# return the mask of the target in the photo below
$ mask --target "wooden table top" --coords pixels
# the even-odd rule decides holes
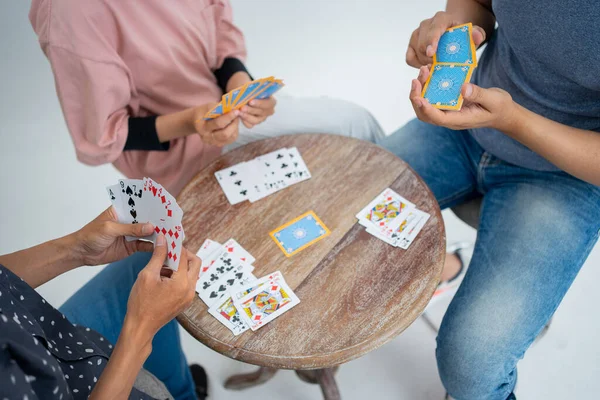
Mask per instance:
[[[177,200],[184,212],[183,225],[186,231],[185,246],[195,253],[207,237],[222,243],[233,237],[256,258],[254,275],[260,277],[279,270],[302,302],[255,332],[249,330],[236,337],[207,311],[206,305],[198,298],[178,319],[184,328],[201,342],[216,351],[237,360],[266,367],[288,369],[305,369],[328,368],[359,357],[389,341],[403,331],[421,314],[434,292],[440,278],[445,256],[445,233],[440,210],[430,190],[408,165],[389,152],[373,144],[345,137],[321,134],[302,134],[269,139],[249,144],[223,155],[198,174],[184,189]],[[213,175],[216,171],[284,147],[297,146],[312,175],[311,179],[289,187],[254,203],[246,202],[231,206]],[[393,247],[372,236],[357,222],[355,215],[388,186],[432,216],[407,251]],[[330,235],[288,259],[269,236],[270,231],[312,209],[331,231]]]

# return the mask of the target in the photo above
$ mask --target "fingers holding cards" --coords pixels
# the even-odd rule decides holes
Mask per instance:
[[[120,179],[117,185],[110,186],[106,189],[110,200],[115,208],[120,223],[138,224],[143,223],[151,223],[154,227],[154,232],[150,235],[140,239],[155,242],[159,234],[164,235],[167,243],[167,259],[164,265],[173,270],[177,270],[183,248],[182,243],[185,238],[185,234],[181,222],[183,212],[172,195],[159,184],[149,178],[142,179]],[[127,241],[139,240],[139,237],[127,237]]]

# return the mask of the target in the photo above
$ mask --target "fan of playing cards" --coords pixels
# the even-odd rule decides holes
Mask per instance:
[[[117,214],[120,223],[152,223],[155,228],[153,235],[140,239],[155,242],[157,236],[161,233],[165,236],[167,242],[168,250],[166,265],[169,269],[177,270],[185,234],[181,223],[183,212],[176,202],[175,198],[168,193],[161,185],[148,178],[142,179],[120,179],[117,184],[107,187],[107,191]],[[130,242],[141,238],[127,237]]]
[[[233,205],[246,200],[253,202],[265,197],[289,186],[311,178],[309,170],[296,147],[292,148],[283,148],[256,158],[250,161],[237,164],[233,166],[216,172],[215,175],[229,202]]]
[[[204,116],[204,120],[208,120],[213,119],[230,111],[239,109],[249,102],[254,99],[264,99],[269,97],[281,89],[284,85],[282,81],[273,77],[268,77],[249,82],[223,95],[221,102],[218,104]]]
[[[356,215],[360,224],[366,227],[367,232],[391,245],[405,249],[409,247],[430,217],[430,215],[416,208],[414,204],[410,202],[389,188],[386,189],[362,210]]]
[[[462,85],[469,82],[473,72],[477,66],[476,51],[472,36],[472,23],[451,27],[441,36],[436,53],[433,58],[433,62],[429,77],[423,88],[422,97],[436,108],[448,110],[461,110],[463,99],[461,92]]]
[[[258,279],[252,274],[255,258],[232,238],[222,245],[208,238],[203,244],[197,254],[202,260],[200,278],[197,283],[196,290],[201,298],[209,308],[208,312],[217,319],[231,331],[234,335],[238,335],[249,329],[256,330],[263,326],[301,302],[287,284],[279,271]]]

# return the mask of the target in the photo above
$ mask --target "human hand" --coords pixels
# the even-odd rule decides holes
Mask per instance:
[[[420,25],[411,35],[406,55],[406,60],[407,64],[416,68],[432,64],[433,60],[432,56],[436,53],[439,39],[448,28],[464,23],[464,21],[459,21],[450,14],[446,12],[438,12],[432,18],[422,21]],[[485,30],[478,26],[473,26],[472,35],[475,46],[478,47],[485,41],[486,35]]]
[[[115,209],[111,206],[95,219],[73,234],[75,248],[72,250],[78,255],[81,265],[99,265],[117,261],[139,251],[151,252],[153,247],[152,243],[140,241],[127,241],[124,236],[144,237],[152,234],[154,228],[152,224],[125,224],[119,223]]]
[[[428,67],[420,67],[419,78],[412,81],[410,99],[416,114],[420,120],[434,125],[443,126],[455,130],[470,129],[484,127],[490,127],[505,132],[509,131],[517,118],[519,114],[515,112],[516,107],[509,93],[499,88],[485,89],[470,83],[464,84],[461,90],[464,100],[463,106],[460,111],[445,111],[435,108],[425,99],[421,97],[422,88],[430,73]]]
[[[166,238],[162,234],[157,237],[153,255],[146,267],[140,272],[132,288],[128,301],[126,319],[147,335],[150,340],[162,327],[186,309],[191,303],[195,296],[195,287],[199,276],[201,261],[196,255],[183,248],[181,252],[178,271],[171,271],[163,267],[167,254]]]
[[[240,117],[243,124],[249,129],[265,121],[269,116],[273,115],[275,111],[276,101],[274,97],[270,97],[265,99],[253,99],[241,108],[241,112]]]
[[[208,110],[210,110],[214,107],[205,106],[197,107],[193,115],[193,124],[196,131],[205,143],[221,147],[236,141],[239,133],[239,119],[240,111],[236,110],[232,111],[210,120],[205,121],[204,117]]]

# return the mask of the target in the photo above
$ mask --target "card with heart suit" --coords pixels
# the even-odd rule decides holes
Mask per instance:
[[[431,215],[416,208],[414,205],[394,191],[388,188],[378,196],[366,207],[357,214],[358,222],[365,227],[367,232],[385,242],[393,246],[407,249],[424,226]]]
[[[119,222],[135,224],[140,223],[150,223],[154,225],[155,230],[153,234],[143,238],[127,237],[127,240],[145,240],[155,242],[158,234],[162,233],[166,237],[168,252],[165,266],[174,270],[178,269],[182,246],[185,235],[181,222],[183,212],[174,198],[159,184],[148,178],[142,179],[120,179],[117,185],[106,187],[109,198],[116,211]]]
[[[330,231],[326,226],[312,210],[305,213],[270,232],[271,237],[288,258],[295,254],[322,239],[329,235]]]
[[[235,287],[229,290],[228,295],[223,297],[214,303],[209,309],[209,313],[230,329],[235,336],[239,335],[250,328],[241,317],[233,302],[233,298],[239,299],[256,289],[270,282],[276,282],[283,277],[280,272],[276,272],[246,284]]]
[[[409,211],[414,209],[414,204],[409,201],[392,190],[387,188],[356,215],[360,223],[364,226],[378,232],[387,237],[393,233],[395,227],[399,226],[406,217]]]
[[[296,296],[285,282],[281,272],[277,271],[258,279],[251,272],[255,269],[251,264],[256,259],[234,239],[230,239],[223,245],[210,239],[206,239],[196,254],[203,260],[213,260],[197,284],[196,289],[200,298],[207,304],[209,313],[230,330],[234,335],[238,335],[250,329],[249,325],[239,312],[234,302],[262,288],[271,291],[272,285],[278,285],[282,282],[282,291],[273,294],[273,300],[266,299],[266,303],[271,304],[279,299],[282,311],[274,313],[268,309],[264,309],[264,314],[270,316],[261,320],[260,324],[253,324],[255,329],[267,323],[299,302]],[[255,303],[254,310],[258,310]]]
[[[311,178],[310,172],[300,153],[297,148],[282,148],[249,161],[243,162],[216,172],[215,176],[230,204],[234,205],[247,200],[254,202],[292,185]]]
[[[233,302],[241,317],[253,331],[258,329],[300,303],[300,300],[290,288],[282,277],[276,281],[271,281],[259,287],[240,299],[233,298]]]

